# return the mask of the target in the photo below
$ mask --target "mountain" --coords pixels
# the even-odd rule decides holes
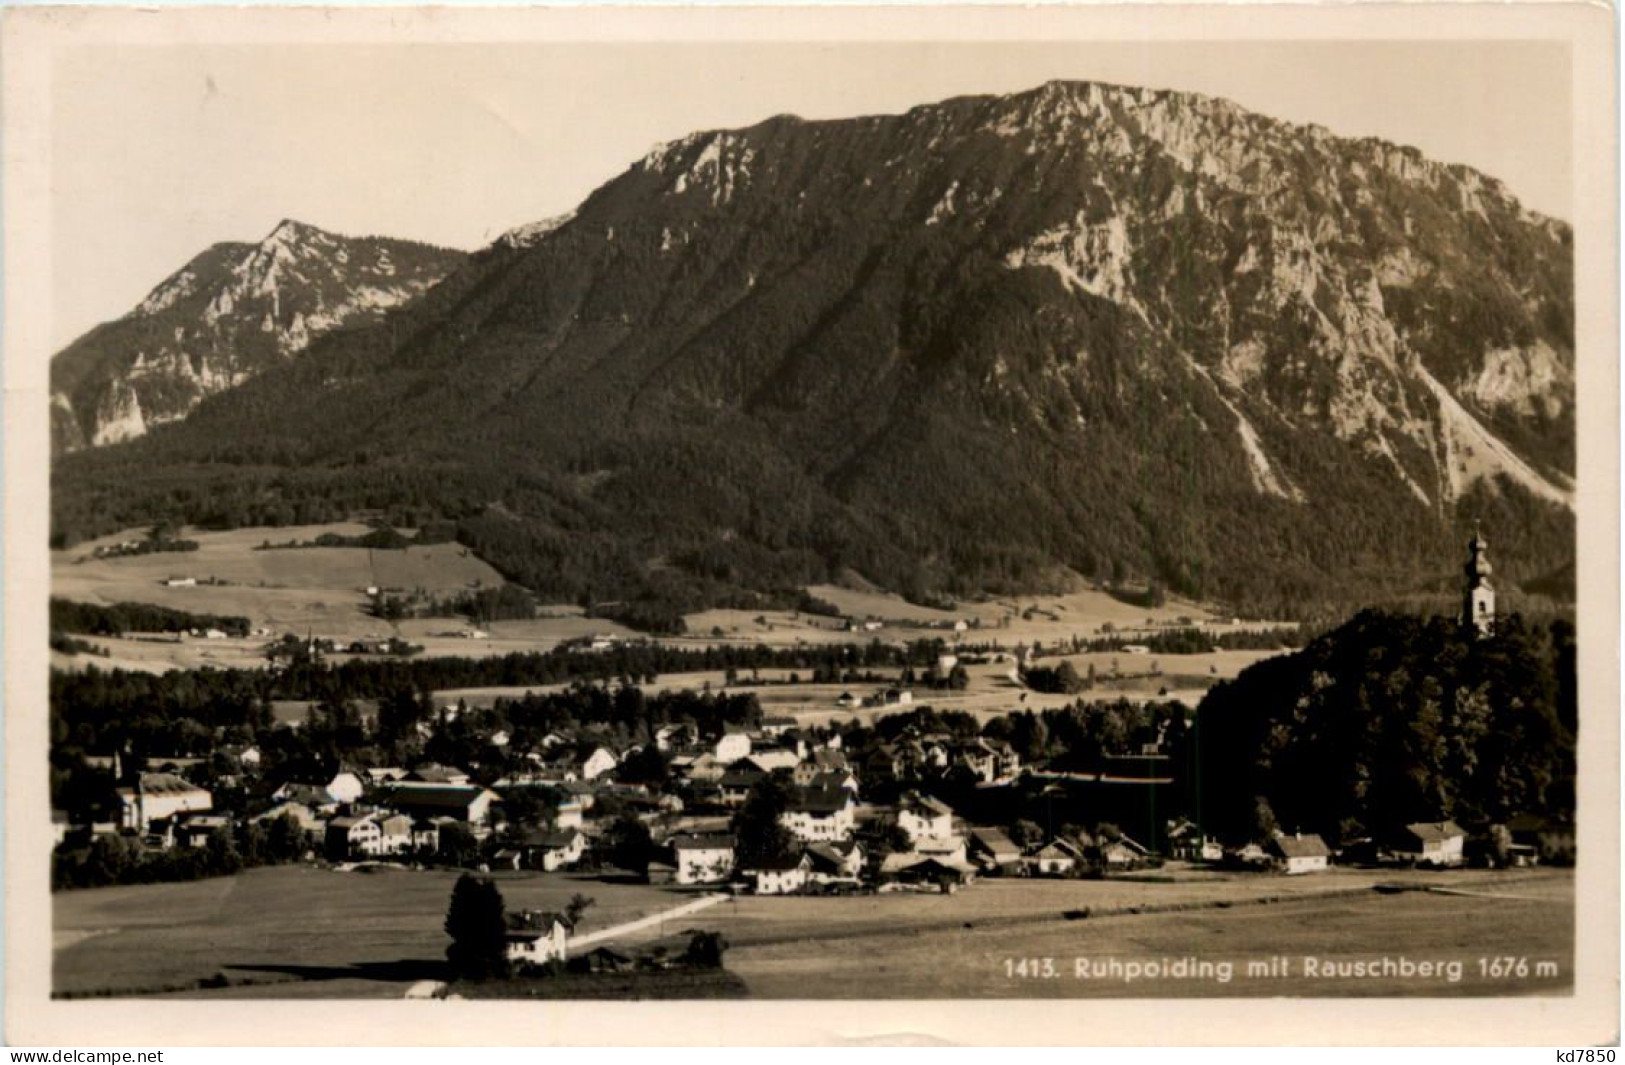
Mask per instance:
[[[1077,580],[1148,581],[1277,613],[1404,590],[1454,569],[1467,526],[1480,518],[1496,545],[1498,572],[1514,579],[1548,573],[1573,558],[1574,394],[1572,236],[1567,225],[1524,209],[1496,179],[1398,146],[1276,121],[1215,98],[1087,83],[1052,83],[1016,96],[959,98],[893,115],[811,122],[783,115],[742,130],[697,133],[661,146],[595,192],[572,214],[495,243],[381,325],[325,338],[305,356],[201,405],[190,418],[131,445],[72,458],[58,466],[54,533],[64,541],[164,510],[194,520],[234,525],[336,516],[362,506],[458,519],[460,536],[513,577],[552,597],[659,604],[727,601],[852,575],[916,596],[1029,589]]]
[[[223,243],[208,248],[155,288],[138,306],[121,318],[93,329],[54,357],[51,374],[53,453],[133,439],[157,425],[185,417],[204,397],[229,388],[304,351],[314,339],[339,328],[379,321],[384,311],[419,295],[463,261],[462,253],[401,240],[345,237],[294,221],[283,221],[259,244]]]

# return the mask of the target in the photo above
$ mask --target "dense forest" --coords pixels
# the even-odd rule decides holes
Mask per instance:
[[[149,604],[122,602],[107,606],[52,597],[48,606],[51,633],[76,634],[118,637],[130,632],[179,633],[216,629],[237,637],[249,635],[250,623],[246,617],[201,614]]]
[[[1537,627],[1516,616],[1500,618],[1493,636],[1478,640],[1450,619],[1365,612],[1296,653],[1263,661],[1211,690],[1196,715],[1196,814],[1209,830],[1232,839],[1254,839],[1274,827],[1320,833],[1332,842],[1388,833],[1407,823],[1452,818],[1467,827],[1502,822],[1516,813],[1571,816],[1575,808],[1575,757],[1578,720],[1574,625],[1561,619]]]

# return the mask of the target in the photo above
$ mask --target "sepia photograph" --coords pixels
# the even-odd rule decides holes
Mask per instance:
[[[1516,3],[1470,28],[1420,4],[1410,35],[1356,31],[1356,12],[938,11],[8,11],[5,293],[7,325],[6,723],[9,1007],[38,1000],[31,1030],[107,1008],[117,1019],[295,1017],[392,1002],[412,1033],[495,1002],[520,1019],[540,1000],[725,1018],[751,999],[885,1016],[888,1002],[1091,1001],[1213,1018],[1282,998],[1353,1019],[1363,1004],[1540,1016],[1598,1040],[1616,1037],[1618,934],[1618,359],[1614,144],[1614,61],[1580,39],[1614,32],[1609,9]],[[1069,1038],[1138,1040],[1096,1012]],[[617,1038],[734,1041],[709,1025]]]

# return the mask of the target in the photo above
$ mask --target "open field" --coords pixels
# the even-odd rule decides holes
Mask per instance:
[[[461,618],[408,619],[392,624],[368,615],[365,587],[419,589],[442,595],[504,583],[500,573],[455,542],[395,551],[356,548],[258,549],[264,542],[311,541],[324,533],[359,535],[368,529],[358,522],[326,525],[208,532],[188,529],[181,534],[200,543],[198,551],[93,559],[96,547],[145,537],[145,530],[128,530],[52,554],[52,595],[89,603],[139,602],[199,613],[245,616],[255,628],[349,640],[395,634],[423,647],[428,656],[483,657],[550,650],[567,640],[596,636],[642,638],[622,624],[586,616],[577,605],[545,605],[536,619],[492,622],[484,639],[465,638],[469,625]],[[785,611],[711,610],[687,616],[688,634],[660,640],[676,648],[734,644],[785,646],[942,639],[950,644],[1051,645],[1077,638],[1098,638],[1108,627],[1129,638],[1190,623],[1216,631],[1273,626],[1216,616],[1198,604],[1175,600],[1160,608],[1133,607],[1102,591],[965,602],[948,611],[912,604],[893,594],[820,585],[809,592],[853,617],[880,622],[874,631],[848,632],[842,619]],[[134,635],[118,639],[92,638],[108,657],[51,654],[52,666],[71,670],[89,665],[147,671],[217,667],[259,668],[264,638],[209,640]],[[1195,702],[1209,677],[1228,675],[1264,653],[1233,652],[1210,656],[1162,656],[1163,678],[1124,679],[1116,692],[1103,685],[1096,695],[1154,695],[1167,686],[1170,696]],[[826,692],[763,693],[782,713],[819,714]],[[1073,656],[1081,672],[1092,662],[1102,674],[1117,657],[1125,674],[1143,672],[1150,663],[1140,656]],[[972,713],[1003,706],[1003,695],[978,684],[956,701]],[[195,587],[166,587],[167,578],[197,578]],[[1009,667],[987,666],[995,687]],[[956,621],[979,621],[979,627],[955,634]]]
[[[1339,871],[1300,879],[1256,874],[1179,884],[1073,881],[982,881],[954,896],[912,895],[851,899],[741,899],[710,914],[732,943],[727,963],[755,997],[802,998],[814,979],[828,998],[1234,996],[1561,993],[1573,986],[1573,879],[1566,873],[1546,872],[1530,877],[1477,873],[1386,875],[1377,872]],[[1141,980],[1075,977],[1076,960],[1138,962],[1184,958],[1231,963],[1236,976],[1226,984],[1212,978]],[[1306,978],[1304,958],[1374,961],[1384,957],[1462,961],[1460,982],[1414,976]],[[1492,978],[1479,971],[1478,959],[1508,956],[1558,963],[1558,976]],[[1437,887],[1452,884],[1478,892],[1470,896],[1424,893],[1379,894],[1370,885],[1404,880]],[[1011,976],[1005,961],[1053,958],[1055,978]],[[1248,977],[1245,963],[1283,955],[1291,960],[1287,978]],[[1163,912],[1101,914],[1130,906],[1192,908]],[[1093,910],[1089,918],[1068,920],[1065,911]],[[1270,895],[1283,900],[1257,904]]]
[[[881,627],[871,632],[846,632],[844,618],[780,611],[713,610],[686,616],[688,636],[667,640],[673,644],[733,642],[779,645],[841,643],[879,639],[892,642],[937,638],[969,644],[998,643],[1006,647],[1037,642],[1049,647],[1076,637],[1096,638],[1107,634],[1104,625],[1127,637],[1175,628],[1195,626],[1216,632],[1275,628],[1278,624],[1221,617],[1200,604],[1171,598],[1163,607],[1150,608],[1124,603],[1104,591],[1088,590],[1059,595],[1039,595],[960,602],[951,611],[917,605],[891,593],[854,590],[831,585],[814,585],[808,593],[838,608],[847,617],[880,621]],[[960,620],[981,624],[956,635],[951,626]]]
[[[726,964],[754,997],[893,998],[1172,995],[1329,995],[1554,993],[1572,985],[1573,875],[1565,870],[1430,873],[1348,869],[1301,877],[1218,873],[1172,866],[1162,873],[1102,881],[985,879],[953,895],[897,894],[843,898],[734,898],[661,927],[624,937],[623,947],[667,937],[675,944],[689,927],[723,931],[731,944]],[[187,884],[97,889],[56,895],[55,988],[62,993],[175,987],[219,973],[254,985],[185,992],[205,997],[399,997],[418,979],[435,979],[446,940],[440,928],[455,874],[440,871],[341,873],[291,866]],[[567,875],[511,873],[496,875],[509,907],[560,908],[578,891],[598,900],[582,924],[585,933],[672,908],[693,897],[682,892]],[[1234,964],[1236,978],[1142,981],[1074,978],[1075,959],[1142,961],[1185,957]],[[1303,959],[1370,960],[1383,957],[1463,961],[1460,982],[1412,977],[1305,979]],[[1063,975],[1052,979],[1011,977],[1004,959],[1051,958]],[[1532,969],[1524,978],[1487,976],[1476,960],[1507,956],[1526,958]],[[1290,978],[1246,976],[1246,961],[1284,955],[1290,958]],[[1376,884],[1404,884],[1418,890],[1379,894]],[[1535,962],[1558,962],[1558,974],[1536,975]]]
[[[79,994],[110,990],[123,993],[181,985],[223,972],[234,981],[320,981],[328,994],[400,997],[406,985],[436,968],[448,941],[441,927],[457,873],[398,869],[343,873],[302,866],[254,869],[237,876],[184,883],[101,888],[54,895],[54,991]],[[688,895],[639,884],[609,882],[584,876],[512,872],[494,874],[509,908],[562,909],[577,892],[596,900],[583,919],[582,932],[624,923],[683,903]],[[279,986],[234,989],[236,994],[280,995],[291,989]],[[296,986],[296,995],[314,991],[310,986]]]
[[[1035,693],[1010,678],[1011,662],[968,666],[969,683],[963,691],[915,689],[915,705],[966,712],[983,719],[1021,709],[1039,710],[1066,706],[1080,699],[1095,700],[1167,698],[1196,705],[1212,682],[1231,677],[1275,652],[1248,650],[1196,655],[1133,656],[1098,654],[1066,656],[1082,674],[1093,662],[1100,680],[1095,688],[1078,696]],[[836,702],[847,691],[862,699],[884,685],[876,683],[832,684],[786,683],[794,670],[764,669],[759,675],[764,684],[747,683],[750,677],[730,688],[722,671],[661,674],[654,684],[639,685],[647,695],[667,691],[712,689],[756,693],[765,714],[791,716],[804,725],[859,721],[871,725],[876,717],[911,709],[907,706],[845,709]],[[565,684],[441,690],[433,695],[437,704],[450,705],[462,700],[470,706],[489,706],[500,698],[514,698],[529,693],[544,694],[565,689]],[[1112,659],[1116,659],[1125,677],[1119,681],[1110,678]],[[1154,661],[1162,672],[1156,677],[1140,675]],[[895,679],[897,671],[879,670],[877,674]]]
[[[319,526],[241,529],[224,532],[184,531],[182,535],[199,543],[198,551],[96,559],[91,556],[96,547],[144,537],[142,530],[130,530],[52,554],[52,595],[89,603],[142,602],[198,613],[248,617],[252,627],[345,639],[392,632],[391,625],[367,614],[366,587],[418,589],[445,595],[467,590],[473,581],[487,587],[503,584],[502,576],[460,544],[441,544],[390,551],[361,548],[312,548],[256,550],[263,542],[309,541],[326,532],[355,535],[367,532],[366,525],[345,523]],[[85,663],[152,670],[202,666],[257,666],[264,639],[182,640],[124,638],[92,640],[110,651],[107,660],[53,655],[53,665],[70,669]],[[201,582],[195,587],[166,587],[166,579],[191,577]],[[441,630],[463,627],[456,620],[439,621]]]

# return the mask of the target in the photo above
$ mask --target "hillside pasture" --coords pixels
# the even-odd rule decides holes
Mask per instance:
[[[345,640],[393,631],[390,625],[369,615],[366,587],[417,589],[443,596],[504,583],[501,575],[463,546],[453,543],[416,546],[397,551],[342,547],[257,549],[264,543],[304,542],[328,533],[354,536],[369,531],[357,522],[313,526],[238,529],[219,533],[187,529],[180,534],[200,544],[196,551],[94,559],[95,547],[144,537],[144,530],[131,530],[52,554],[52,595],[101,605],[122,602],[148,603],[191,612],[247,617],[252,627]],[[151,669],[254,664],[264,639],[220,641],[97,640],[111,652],[111,658],[95,664]],[[58,655],[53,661],[72,669],[91,659]],[[195,578],[197,586],[171,588],[164,583],[171,578]]]

